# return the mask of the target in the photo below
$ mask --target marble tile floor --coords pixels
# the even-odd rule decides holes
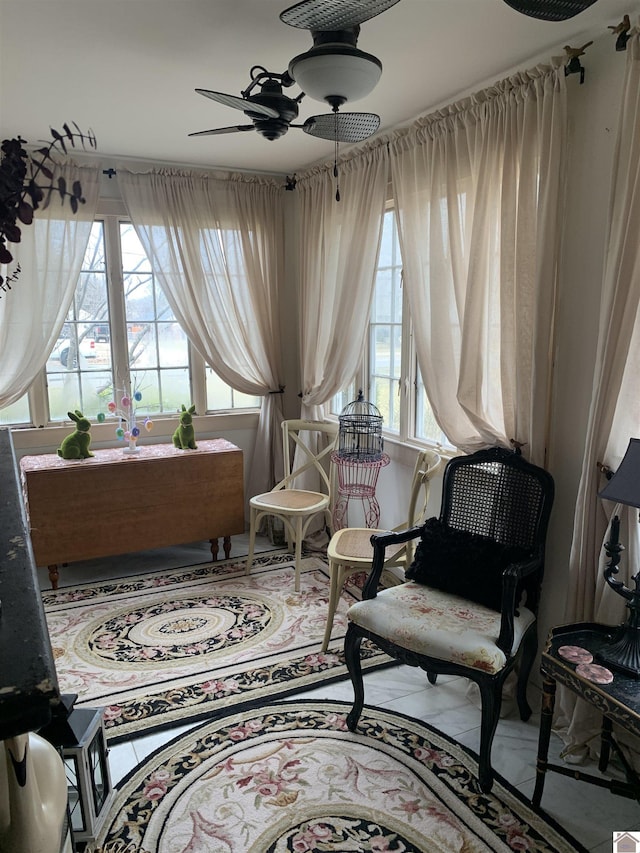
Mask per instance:
[[[440,676],[436,685],[430,685],[422,672],[407,665],[365,674],[365,703],[391,709],[422,720],[477,752],[479,746],[480,712],[465,679]],[[613,832],[640,831],[640,803],[614,794],[605,789],[553,773],[547,773],[541,807],[593,853],[613,853]],[[533,794],[539,721],[540,692],[532,685],[529,699],[534,712],[530,720],[523,724],[516,711],[501,718],[494,740],[492,759],[495,769],[528,798]],[[196,543],[182,548],[165,549],[70,565],[61,570],[60,586],[157,569],[158,564],[169,567],[210,561],[209,543]],[[165,743],[190,728],[185,726],[125,741],[110,748],[109,761],[114,785],[147,756]],[[347,680],[298,694],[307,698],[334,699],[352,702],[351,682]],[[548,760],[560,764],[561,739],[553,733]],[[247,553],[246,537],[233,537],[231,557]],[[41,589],[50,588],[46,570],[39,570]],[[268,539],[261,537],[256,549],[263,551],[273,548]],[[589,765],[579,769],[598,775],[597,766]]]

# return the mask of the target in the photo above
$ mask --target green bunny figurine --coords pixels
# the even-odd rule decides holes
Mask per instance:
[[[192,416],[195,412],[195,405],[191,405],[188,411],[183,404],[179,417],[180,423],[173,435],[173,443],[176,448],[185,449],[198,449],[195,440],[195,433],[192,421]]]
[[[93,457],[94,455],[89,449],[91,441],[90,430],[91,425],[90,421],[83,416],[82,412],[78,410],[74,412],[68,411],[69,418],[76,423],[75,431],[71,434],[65,437],[57,451],[58,456],[66,460],[79,459]]]

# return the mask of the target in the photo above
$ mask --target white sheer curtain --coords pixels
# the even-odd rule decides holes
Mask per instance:
[[[538,464],[544,463],[548,425],[559,234],[561,229],[566,132],[566,98],[563,68],[540,67],[500,82],[488,89],[414,123],[411,128],[396,133],[390,140],[390,157],[407,296],[410,307],[420,368],[436,419],[452,444],[468,452],[490,444],[508,445],[510,438],[527,445],[524,455]]]
[[[54,169],[54,183],[62,175],[68,184],[80,180],[85,203],[80,205],[76,215],[72,212],[67,199],[63,204],[55,192],[48,208],[36,211],[32,225],[22,227],[21,242],[10,247],[15,261],[10,265],[9,273],[19,264],[21,271],[11,290],[0,297],[0,407],[8,406],[24,394],[44,366],[61,330],[74,294],[96,212],[101,166],[79,166],[69,162]]]
[[[267,491],[280,476],[282,454],[280,424],[282,420],[280,334],[278,311],[283,268],[283,234],[282,189],[275,181],[239,176],[222,179],[203,174],[191,174],[157,171],[135,175],[119,169],[118,177],[122,195],[137,233],[146,250],[156,276],[181,327],[215,372],[230,386],[241,393],[264,397],[250,475],[249,494]]]
[[[339,164],[340,202],[335,200],[336,182],[332,172],[325,167],[303,175],[298,181],[300,212],[300,257],[299,345],[301,354],[302,418],[314,420],[323,419],[323,404],[352,381],[362,356],[369,319],[388,184],[388,156],[387,145],[364,146],[355,156]]]
[[[640,361],[640,162],[640,36],[636,27],[627,43],[626,68],[613,168],[609,234],[601,301],[599,334],[592,397],[582,470],[576,506],[565,619],[567,623],[593,621],[609,624],[621,623],[627,617],[623,599],[605,584],[602,572],[607,559],[603,549],[612,515],[617,514],[621,518],[620,539],[627,548],[620,563],[617,578],[633,588],[630,578],[638,571],[638,510],[603,502],[597,493],[605,486],[605,479],[598,469],[599,462],[615,470],[623,457],[630,437],[640,437],[640,395],[638,391],[638,365]],[[569,691],[560,690],[558,725],[569,747],[585,754],[587,739],[599,729],[599,719]]]

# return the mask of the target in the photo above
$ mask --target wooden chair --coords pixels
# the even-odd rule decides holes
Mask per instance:
[[[371,567],[373,556],[372,535],[387,532],[383,530],[368,528],[344,528],[334,533],[327,548],[330,577],[330,593],[326,626],[321,652],[327,651],[335,614],[341,591],[347,578],[356,573],[368,571]],[[418,453],[413,473],[407,518],[406,522],[393,530],[398,531],[414,527],[425,520],[431,480],[442,464],[441,458],[435,451],[425,450]],[[385,555],[384,572],[393,567],[403,566],[408,567],[413,557],[413,539],[408,542],[390,546]]]
[[[289,549],[293,550],[295,542],[295,590],[299,592],[302,543],[312,521],[320,514],[324,516],[328,529],[332,531],[332,516],[330,504],[332,497],[332,471],[329,459],[337,441],[338,423],[295,420],[284,420],[282,424],[283,440],[284,478],[269,492],[254,496],[249,500],[250,516],[249,548],[245,572],[249,574],[254,558],[255,538],[260,522],[264,517],[273,516],[283,521]],[[313,471],[320,490],[295,488],[303,482],[299,478],[308,474]],[[314,450],[312,444],[316,441],[319,449]]]
[[[485,793],[492,788],[491,748],[500,713],[503,684],[518,661],[517,700],[521,718],[526,721],[532,712],[526,697],[527,682],[537,651],[536,621],[544,564],[545,539],[554,493],[553,479],[548,472],[525,461],[518,451],[494,448],[451,459],[445,468],[440,516],[415,529],[373,536],[374,561],[363,591],[363,599],[348,609],[349,625],[345,640],[345,657],[354,688],[354,704],[347,718],[348,729],[355,732],[365,699],[359,650],[364,636],[401,662],[424,669],[431,684],[435,684],[438,673],[464,676],[479,685],[482,709],[478,782]],[[421,538],[403,584],[377,592],[387,548]]]

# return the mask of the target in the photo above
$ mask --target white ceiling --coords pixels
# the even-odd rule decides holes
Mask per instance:
[[[189,132],[248,122],[243,113],[195,94],[194,88],[207,88],[238,95],[249,84],[249,67],[260,64],[271,71],[284,72],[291,58],[312,46],[310,33],[282,24],[278,14],[294,0],[0,0],[0,137],[19,135],[31,142],[48,138],[48,128],[72,121],[95,132],[102,159],[124,157],[181,164],[290,174],[333,155],[332,144],[291,128],[284,138],[271,142],[252,132],[188,139]],[[640,7],[638,0],[600,0],[576,17],[561,23],[543,22],[513,11],[503,0],[401,0],[397,5],[362,25],[358,47],[379,57],[383,64],[382,80],[369,96],[344,108],[379,113],[382,130],[408,123],[410,119],[544,57],[562,54],[565,43],[576,46],[603,34],[616,41],[606,28]],[[329,111],[324,105],[305,98],[300,105],[300,123],[310,115]],[[295,98],[299,90],[294,86],[285,93]],[[588,54],[582,59],[588,74]]]

